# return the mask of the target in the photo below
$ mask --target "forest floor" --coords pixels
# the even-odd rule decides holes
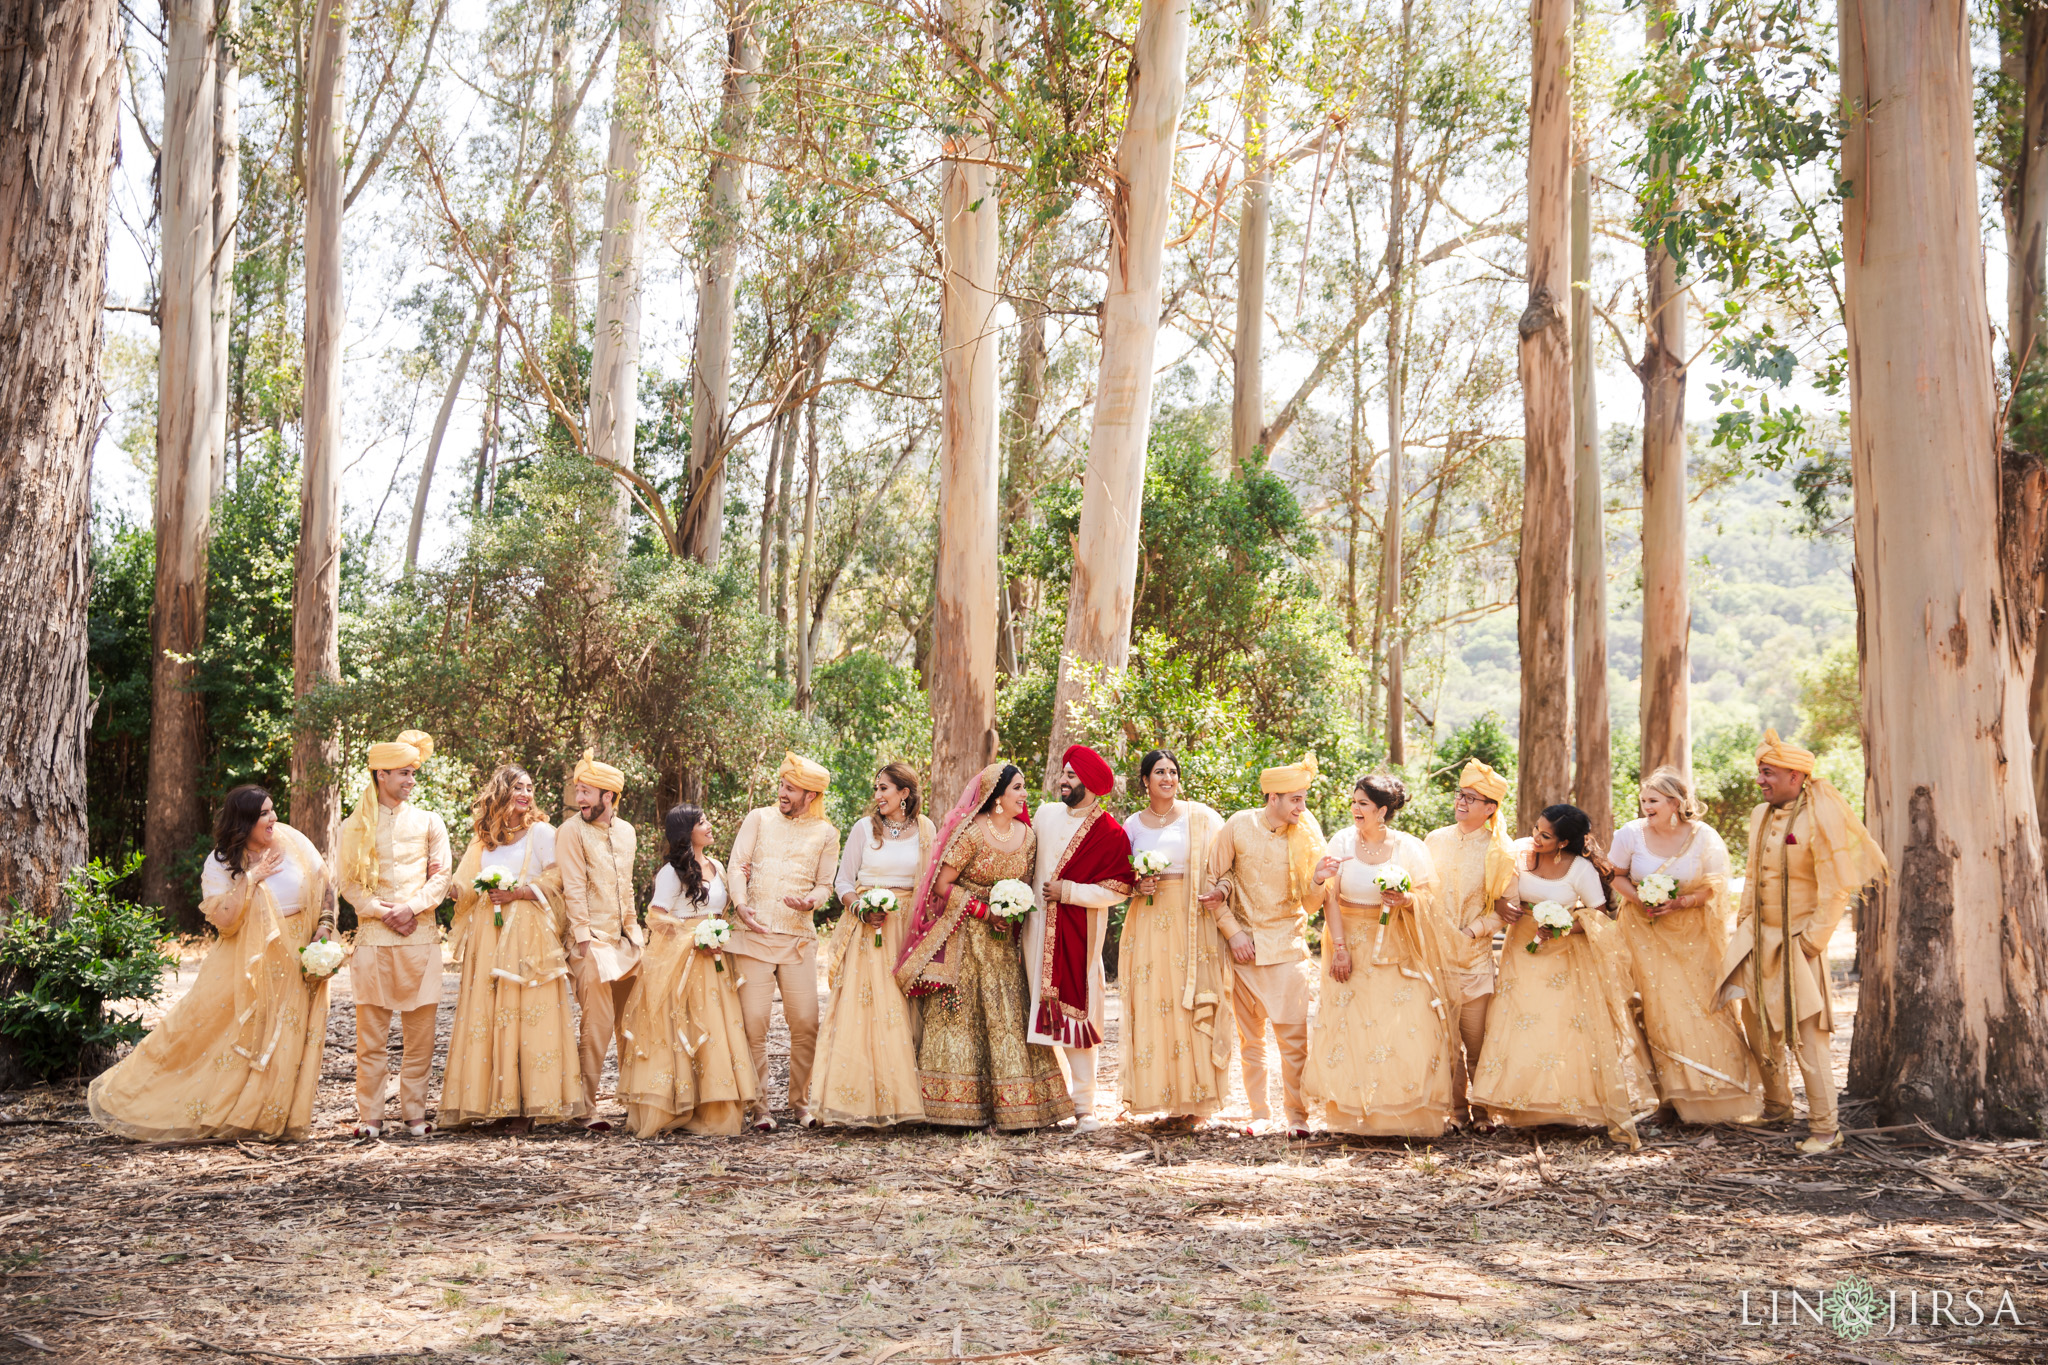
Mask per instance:
[[[2048,1362],[2048,1144],[1953,1142],[1920,1130],[1860,1131],[1843,1152],[1803,1159],[1792,1148],[1804,1130],[1665,1127],[1633,1154],[1564,1128],[1421,1143],[1324,1137],[1302,1144],[1219,1129],[1173,1137],[1118,1123],[1089,1138],[1057,1132],[999,1138],[930,1129],[648,1140],[549,1129],[525,1138],[438,1135],[427,1141],[351,1142],[353,1012],[337,984],[315,1139],[300,1145],[133,1145],[90,1127],[77,1085],[0,1096],[0,1359],[42,1362],[494,1362],[791,1361],[1290,1362],[1301,1361]],[[1876,1291],[1876,1328],[1859,1340],[1796,1310],[1853,1279]],[[1838,979],[1837,1068],[1845,1067],[1855,988]],[[787,1062],[778,1019],[772,1094],[782,1094]],[[1104,1049],[1105,1093],[1114,1095],[1113,1046]],[[444,1043],[455,990],[449,976],[441,1019]]]

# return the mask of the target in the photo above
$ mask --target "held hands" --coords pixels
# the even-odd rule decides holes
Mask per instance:
[[[1511,925],[1519,921],[1527,911],[1519,902],[1504,897],[1496,900],[1494,911],[1504,925]]]
[[[379,902],[382,912],[382,922],[391,931],[403,937],[410,937],[418,925],[418,914],[409,908],[388,902]]]
[[[1239,964],[1250,965],[1254,963],[1256,955],[1255,945],[1249,932],[1241,931],[1229,937],[1228,944],[1233,960]]]
[[[1206,907],[1213,907],[1221,904],[1225,898],[1225,892],[1219,887],[1198,896],[1198,903]]]

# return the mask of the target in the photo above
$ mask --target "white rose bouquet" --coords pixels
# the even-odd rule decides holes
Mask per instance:
[[[1141,879],[1160,876],[1167,871],[1170,861],[1166,854],[1158,850],[1144,850],[1133,853],[1131,860],[1133,871],[1137,878]],[[1146,902],[1148,906],[1153,904],[1155,898],[1148,894]]]
[[[1413,889],[1412,876],[1397,863],[1391,862],[1374,867],[1371,875],[1374,883],[1382,892],[1395,892],[1405,894]],[[1389,922],[1391,908],[1383,903],[1379,923],[1383,926]]]
[[[1666,905],[1677,897],[1679,886],[1677,879],[1667,874],[1658,873],[1643,878],[1637,886],[1643,906],[1652,908]]]
[[[306,944],[299,952],[302,973],[309,979],[323,980],[332,976],[346,960],[347,952],[343,945],[335,941],[322,939]]]
[[[473,889],[482,894],[500,890],[509,890],[520,884],[518,874],[513,870],[501,865],[491,865],[482,869],[472,883]],[[493,903],[493,927],[503,928],[503,906]]]
[[[1540,936],[1554,941],[1572,930],[1574,923],[1571,911],[1556,901],[1547,900],[1535,903],[1531,909]],[[1539,948],[1541,939],[1532,939],[1525,950],[1534,954]]]
[[[861,893],[856,903],[857,910],[862,915],[896,913],[900,907],[895,891],[875,886]],[[877,926],[874,935],[874,946],[880,948],[883,944],[882,930]]]
[[[1036,905],[1029,885],[1019,879],[1001,879],[992,886],[987,902],[990,918],[1008,926],[1020,922]]]
[[[697,948],[719,953],[730,938],[730,928],[728,922],[717,916],[709,916],[699,922],[694,932],[694,944]],[[722,954],[713,958],[715,971],[724,971]]]

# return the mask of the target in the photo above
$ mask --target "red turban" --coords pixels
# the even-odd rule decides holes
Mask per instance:
[[[1113,771],[1107,762],[1093,749],[1082,745],[1073,745],[1065,752],[1063,763],[1072,768],[1088,791],[1098,796],[1105,796],[1114,790],[1115,782]]]

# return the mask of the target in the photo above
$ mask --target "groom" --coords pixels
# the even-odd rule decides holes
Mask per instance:
[[[1033,816],[1037,845],[1034,889],[1040,907],[1025,918],[1023,946],[1031,994],[1027,1040],[1033,1043],[1061,1046],[1070,1075],[1077,1133],[1095,1132],[1101,1125],[1095,1113],[1096,1054],[1104,1021],[1102,951],[1110,908],[1132,894],[1131,846],[1124,828],[1100,803],[1115,787],[1110,765],[1092,749],[1077,744],[1067,750],[1058,789],[1059,802],[1043,804]]]

